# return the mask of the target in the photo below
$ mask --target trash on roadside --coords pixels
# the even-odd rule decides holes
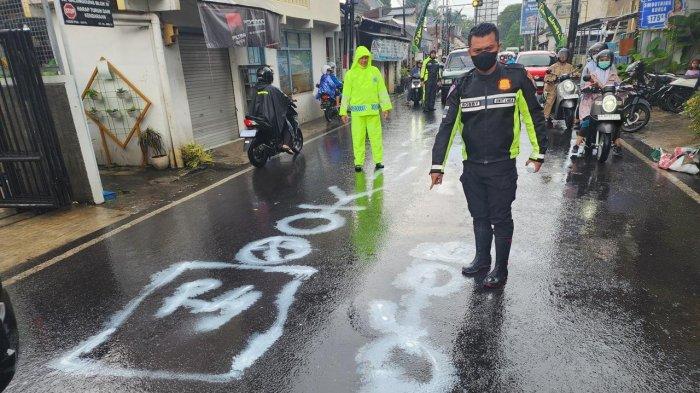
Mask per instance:
[[[105,201],[107,201],[116,200],[117,196],[117,193],[113,191],[111,191],[103,190],[103,196]]]
[[[650,154],[650,158],[655,162],[659,162],[659,161],[661,157],[664,153],[663,149],[660,147],[653,149]]]
[[[692,147],[677,147],[673,153],[663,153],[660,148],[661,154],[658,164],[659,168],[692,174],[696,174],[700,173],[700,169],[698,164],[700,157],[698,153],[698,148]]]

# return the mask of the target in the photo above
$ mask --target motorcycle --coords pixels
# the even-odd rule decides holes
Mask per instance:
[[[275,132],[271,124],[263,117],[250,115],[246,115],[244,121],[245,129],[241,131],[241,135],[244,139],[244,148],[246,149],[249,160],[252,165],[258,168],[264,167],[268,160],[278,154],[286,151],[281,148],[280,137]],[[303,136],[297,119],[298,117],[297,107],[294,100],[292,100],[287,110],[286,119],[286,125],[292,136],[292,144],[291,149],[293,150],[295,157],[301,152],[303,145]]]
[[[331,122],[336,121],[340,119],[339,112],[335,99],[330,97],[329,93],[322,93],[320,98],[321,100],[321,109],[323,110],[326,121],[330,123]]]
[[[409,98],[414,104],[414,108],[420,107],[420,102],[422,98],[422,83],[420,78],[412,77],[410,84]]]
[[[688,99],[693,95],[698,88],[698,78],[694,78],[680,77],[668,84],[668,88],[662,96],[662,103],[664,103],[663,109],[675,113],[679,113],[683,110],[683,106]]]
[[[579,97],[579,87],[572,79],[572,75],[568,74],[564,74],[555,79],[556,87],[556,98],[551,115],[554,120],[564,120],[566,126],[566,130],[570,132],[573,128],[576,109]],[[548,93],[544,92],[545,100]],[[550,73],[549,69],[546,73]]]
[[[593,123],[588,126],[589,131],[585,138],[586,148],[586,156],[595,156],[599,163],[603,163],[607,161],[612,145],[613,140],[618,137],[623,124],[623,103],[620,95],[631,88],[628,86],[621,86],[607,85],[602,88],[591,86],[582,89],[582,92],[591,94],[600,93],[602,97],[596,97],[591,110],[590,121]],[[591,77],[587,75],[583,77],[583,81],[590,81]]]

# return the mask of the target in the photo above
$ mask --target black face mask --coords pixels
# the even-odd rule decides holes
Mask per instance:
[[[471,56],[472,61],[477,69],[483,71],[487,71],[496,64],[498,52],[482,52],[475,56]]]

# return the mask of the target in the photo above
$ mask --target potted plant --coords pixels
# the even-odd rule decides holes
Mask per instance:
[[[131,96],[129,91],[122,88],[118,88],[116,91],[116,94],[118,98],[125,99],[130,98],[130,96]]]
[[[149,127],[139,135],[139,143],[142,150],[146,155],[150,149],[153,154],[150,158],[151,159],[151,163],[156,169],[161,170],[166,169],[169,165],[169,158],[167,154],[165,154],[165,148],[164,148],[161,134]]]
[[[92,106],[88,112],[90,115],[96,118],[101,118],[102,116],[101,112],[96,108]]]
[[[127,113],[132,117],[138,117],[138,116],[140,112],[138,108],[132,105],[131,107],[127,109]]]
[[[105,112],[110,116],[115,119],[121,118],[121,112],[117,109],[106,109]]]
[[[86,97],[96,101],[101,101],[102,99],[102,95],[97,91],[91,88],[86,91]]]

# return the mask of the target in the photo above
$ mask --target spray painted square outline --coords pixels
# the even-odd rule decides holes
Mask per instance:
[[[241,378],[245,370],[259,358],[282,336],[284,325],[297,290],[304,281],[317,272],[315,268],[304,266],[265,266],[238,264],[222,262],[189,261],[173,264],[168,268],[152,275],[150,283],[142,289],[141,293],[123,308],[111,317],[102,331],[83,341],[67,354],[53,362],[52,367],[65,372],[94,375],[116,376],[120,377],[202,381],[207,382],[227,382]],[[134,369],[103,365],[100,361],[80,359],[80,356],[87,354],[107,341],[134,313],[144,300],[166,285],[172,282],[186,271],[199,270],[214,270],[228,269],[257,270],[267,273],[287,273],[295,278],[289,283],[285,284],[277,296],[275,303],[278,309],[275,321],[271,327],[264,332],[254,333],[245,348],[234,357],[230,371],[224,374],[180,373],[171,371]]]

